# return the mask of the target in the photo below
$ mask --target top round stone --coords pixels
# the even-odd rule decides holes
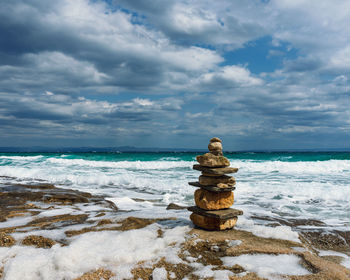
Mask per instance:
[[[218,142],[222,143],[221,139],[217,138],[219,137],[215,137],[211,139],[210,138],[210,143],[217,142]]]

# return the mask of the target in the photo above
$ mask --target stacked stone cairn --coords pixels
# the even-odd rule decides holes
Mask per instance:
[[[195,157],[199,164],[192,165],[194,169],[202,172],[198,182],[189,182],[189,185],[200,188],[193,193],[196,206],[187,207],[189,211],[193,212],[190,216],[190,218],[195,225],[201,228],[209,230],[223,230],[233,228],[237,222],[238,216],[244,214],[241,210],[229,208],[234,204],[234,196],[233,192],[235,183],[234,177],[225,174],[236,173],[238,168],[229,167],[230,163],[228,159],[223,156],[222,147],[222,142],[219,138],[215,137],[210,140],[209,146],[208,144],[209,153]]]

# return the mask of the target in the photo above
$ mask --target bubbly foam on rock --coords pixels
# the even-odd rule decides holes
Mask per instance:
[[[267,226],[257,225],[251,220],[249,220],[243,217],[239,218],[235,228],[251,232],[255,235],[258,236],[266,238],[272,238],[279,239],[288,240],[296,242],[300,242],[298,233],[293,231],[290,227],[286,226],[282,226],[270,227]]]
[[[181,243],[185,241],[185,235],[189,228],[187,227],[179,227],[167,229],[163,228],[164,234],[162,238],[158,237],[158,225],[153,224],[145,228],[123,232],[93,232],[78,236],[67,246],[63,247],[55,245],[50,249],[41,249],[30,247],[18,246],[14,246],[10,248],[0,248],[0,260],[4,265],[5,269],[4,271],[7,280],[25,279],[37,279],[38,275],[43,279],[53,280],[60,279],[73,279],[81,275],[98,267],[106,268],[116,273],[118,279],[132,278],[131,270],[137,262],[149,260],[155,261],[172,254],[177,254]]]
[[[332,251],[321,250],[320,252],[319,250],[319,256],[338,256],[343,258],[342,262],[341,260],[341,265],[343,265],[345,267],[350,269],[350,256],[347,255],[343,253]]]
[[[258,276],[267,278],[268,279],[276,279],[276,276],[283,274],[288,275],[306,275],[311,273],[300,265],[300,258],[294,255],[283,254],[277,255],[259,254],[254,255],[242,255],[235,257],[225,257],[221,258],[225,266],[231,267],[237,264],[241,266],[249,272],[254,272],[258,274]]]
[[[118,198],[109,198],[106,200],[112,201],[116,206],[117,204],[118,209],[123,210],[142,210],[146,208],[151,209],[149,208],[153,208],[153,204],[151,202],[147,201],[136,201],[128,197],[122,197]]]
[[[0,228],[16,227],[25,225],[34,219],[30,216],[25,216],[23,217],[16,217],[6,220],[8,221],[0,222]]]
[[[215,267],[211,265],[207,265],[205,266],[200,263],[193,263],[192,266],[196,268],[196,270],[193,274],[199,277],[201,278],[199,279],[209,278],[213,277],[216,280],[229,280],[229,277],[234,275],[231,271],[227,270],[213,270],[213,267]]]
[[[152,277],[153,280],[167,280],[167,270],[166,272],[165,268],[161,267],[162,268],[156,268],[153,270]]]

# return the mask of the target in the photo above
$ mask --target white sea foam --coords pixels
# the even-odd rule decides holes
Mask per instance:
[[[297,161],[293,162],[283,161],[266,161],[244,160],[235,160],[231,160],[231,165],[239,167],[241,172],[253,172],[266,174],[271,173],[296,174],[329,174],[333,175],[345,172],[350,173],[350,160],[339,160],[317,161]]]
[[[271,238],[288,240],[296,242],[300,242],[298,233],[293,231],[290,227],[286,226],[269,227],[267,226],[257,225],[251,220],[249,220],[244,217],[239,217],[238,222],[237,220],[236,228],[252,232],[254,235],[266,238]]]
[[[328,251],[322,250],[319,252],[319,256],[339,256],[343,258],[342,262],[341,260],[341,265],[345,266],[345,267],[350,269],[350,256],[347,255],[343,253],[332,251]]]
[[[98,267],[109,269],[116,273],[116,279],[132,278],[131,269],[138,261],[157,260],[162,257],[173,254],[177,254],[180,243],[184,242],[185,234],[189,229],[188,227],[178,227],[171,229],[164,229],[164,233],[163,238],[158,238],[157,225],[152,225],[145,228],[137,230],[132,230],[125,232],[109,232],[89,233],[79,236],[67,246],[63,247],[56,245],[49,249],[39,249],[31,247],[15,246],[8,248],[0,248],[0,260],[4,265],[4,280],[14,280],[21,279],[25,280],[40,279],[54,280],[63,279],[73,279],[81,275]],[[161,272],[157,275],[160,276]]]
[[[36,155],[38,156],[0,156],[0,160],[3,159],[10,159],[16,161],[30,161],[44,158],[44,156],[40,155]]]
[[[257,273],[259,277],[264,277],[268,279],[276,279],[276,276],[283,274],[290,275],[306,275],[311,273],[308,271],[299,264],[300,260],[301,259],[294,255],[281,254],[279,255],[257,254],[259,255],[242,255],[235,257],[225,257],[221,258],[225,266],[232,266],[236,264],[240,265],[248,271]]]
[[[161,267],[162,268],[155,268],[152,273],[152,279],[155,280],[167,280],[167,270],[166,272],[165,268]]]
[[[193,263],[192,266],[196,268],[196,272],[195,270],[194,275],[196,275],[201,278],[199,279],[209,278],[213,277],[216,280],[229,280],[229,277],[234,275],[231,271],[227,270],[212,270],[213,266],[211,265],[207,265],[205,266],[199,263]]]
[[[150,202],[146,201],[136,201],[128,197],[121,197],[119,198],[108,198],[108,200],[113,202],[120,210],[142,210],[146,208],[150,209],[154,205]]]
[[[70,155],[56,156],[6,156],[0,157],[0,176],[16,177],[16,179],[0,177],[0,183],[15,182],[27,183],[44,182],[52,183],[59,186],[82,190],[116,199],[119,203],[123,203],[122,199],[145,198],[147,207],[153,207],[155,214],[160,207],[164,207],[171,202],[188,205],[193,204],[193,187],[188,186],[187,182],[197,180],[199,173],[192,169],[193,161],[182,160],[181,157],[166,157],[150,161],[119,160],[113,161],[94,160],[83,158],[70,159]],[[241,168],[235,175],[237,182],[235,194],[235,207],[243,209],[246,216],[257,215],[275,217],[310,218],[319,219],[329,224],[340,228],[344,226],[350,218],[350,189],[348,185],[350,178],[350,160],[337,160],[298,162],[272,161],[237,160],[231,155],[231,166]],[[125,209],[139,211],[142,207],[137,203],[133,202],[133,206]]]
[[[69,207],[70,208],[61,208],[57,209],[49,210],[44,211],[38,214],[37,217],[50,217],[60,215],[71,214],[75,214],[75,215],[84,213],[84,212],[77,210],[73,209]],[[86,209],[83,210],[86,211]]]
[[[15,227],[26,225],[28,223],[33,220],[33,217],[29,216],[24,216],[22,217],[15,217],[6,221],[0,223],[0,228]]]
[[[154,169],[158,170],[179,168],[180,167],[184,168],[188,168],[189,166],[187,161],[120,161],[116,162],[106,161],[94,161],[82,159],[76,159],[54,158],[50,158],[46,160],[50,163],[73,166],[76,165],[76,166],[99,167],[119,168],[124,169],[139,169],[143,170]]]

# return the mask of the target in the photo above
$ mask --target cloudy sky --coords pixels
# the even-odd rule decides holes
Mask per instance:
[[[350,1],[299,0],[243,1],[220,0],[216,1],[196,0],[120,0],[116,1],[60,0],[1,0],[0,5],[0,146],[90,146],[101,147],[129,145],[147,147],[204,148],[210,137],[219,136],[224,140],[224,148],[232,150],[254,149],[350,148]]]

